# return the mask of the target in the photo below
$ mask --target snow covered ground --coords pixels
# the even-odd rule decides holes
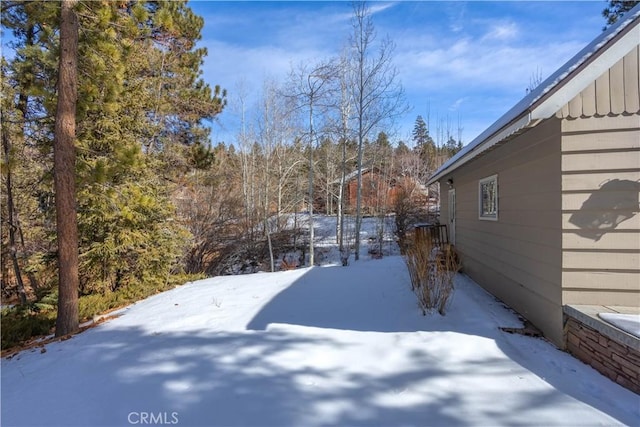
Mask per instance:
[[[455,297],[446,316],[422,316],[412,293],[403,260],[397,255],[375,260],[366,256],[348,267],[326,266],[275,273],[220,277],[190,283],[121,310],[121,316],[63,342],[49,344],[43,354],[39,348],[2,361],[2,426],[116,426],[157,424],[189,426],[509,426],[518,425],[547,426],[640,425],[640,398],[543,340],[501,332],[499,326],[520,327],[517,316],[463,275],[457,276]]]
[[[361,257],[368,258],[368,249],[381,250],[384,255],[399,255],[399,248],[395,241],[394,235],[395,225],[395,218],[391,215],[384,218],[368,217],[364,218],[361,227]],[[314,215],[314,247],[316,251],[315,258],[315,264],[326,265],[337,265],[341,262],[336,239],[336,216]],[[353,217],[345,217],[344,232],[344,239],[345,245],[354,246],[355,222]],[[308,213],[298,215],[297,221],[301,229],[308,230],[309,224]],[[286,224],[293,229],[293,217],[289,216]],[[353,250],[349,260],[354,261]],[[380,243],[380,236],[383,237]]]
[[[640,338],[640,315],[634,314],[605,313],[599,313],[598,316],[607,322],[628,333]]]

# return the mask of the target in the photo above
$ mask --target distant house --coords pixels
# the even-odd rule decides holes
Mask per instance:
[[[507,112],[461,151],[438,169],[427,184],[440,183],[441,222],[449,224],[450,235],[462,259],[464,271],[482,286],[508,304],[542,330],[545,336],[561,348],[566,347],[566,307],[570,305],[625,306],[640,310],[640,86],[639,79],[640,5],[597,38]]]
[[[410,192],[417,203],[427,206],[428,189],[411,178],[399,176],[388,176],[384,174],[379,170],[375,168],[363,168],[362,173],[362,210],[364,214],[374,214],[378,212],[392,213],[398,197],[406,191]],[[347,211],[355,213],[357,201],[357,170],[345,176],[345,183],[344,198]]]

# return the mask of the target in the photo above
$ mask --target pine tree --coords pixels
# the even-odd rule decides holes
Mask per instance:
[[[394,151],[394,155],[397,156],[401,156],[406,155],[410,153],[410,149],[409,148],[405,143],[404,141],[399,141]]]
[[[615,23],[622,16],[627,12],[637,5],[640,1],[634,0],[609,0],[608,5],[602,12],[603,17],[606,19],[606,26],[603,28],[605,29]]]
[[[78,21],[74,9],[76,0],[62,0],[60,24],[60,50],[58,80],[58,94],[56,112],[54,144],[54,172],[58,256],[59,297],[55,336],[61,336],[76,332],[79,328],[78,309],[78,290],[79,286],[78,269],[78,231],[76,207],[75,176],[76,155],[75,150],[77,81],[78,37]]]
[[[427,126],[424,120],[421,115],[418,115],[415,122],[414,128],[412,132],[413,141],[416,147],[421,150],[424,145],[426,144],[429,137]]]
[[[83,110],[87,119],[82,138],[84,146],[83,167],[80,171],[84,185],[79,195],[81,209],[83,292],[110,292],[141,281],[152,282],[165,279],[183,252],[188,233],[185,228],[175,221],[176,209],[170,200],[173,188],[191,168],[203,166],[208,161],[207,132],[201,125],[203,119],[213,117],[223,109],[224,102],[219,89],[213,91],[197,77],[204,50],[193,49],[203,22],[181,2],[135,3],[128,9],[117,8],[115,2],[106,5],[89,3],[94,15],[102,17],[91,40],[87,40],[87,68],[94,70],[94,79],[86,81],[85,91],[90,101]],[[117,32],[113,28],[127,28]]]
[[[2,255],[15,254],[13,261],[15,279],[19,282],[21,273],[26,273],[31,291],[37,291],[39,286],[38,271],[46,270],[49,264],[42,254],[49,250],[50,242],[48,235],[54,236],[53,204],[51,174],[51,155],[53,127],[52,110],[55,106],[55,80],[41,77],[54,75],[57,71],[57,57],[48,49],[55,31],[45,23],[58,21],[59,5],[53,3],[37,4],[33,2],[4,2],[2,9],[2,25],[13,33],[14,39],[8,45],[14,49],[14,56],[9,64],[3,57],[2,68],[2,128],[3,144],[6,149],[3,160],[4,182],[7,198],[3,191],[3,208],[7,206],[7,212],[1,218],[9,220],[3,228]],[[5,292],[11,278],[5,274],[5,263],[9,257],[2,256],[3,274],[2,287]],[[11,230],[15,233],[15,245],[11,246]],[[9,219],[8,210],[13,211]]]
[[[200,79],[199,68],[206,51],[194,48],[204,21],[192,13],[184,1],[125,2],[81,2],[76,5],[81,29],[78,42],[78,92],[76,142],[78,159],[76,170],[80,265],[79,270],[81,293],[106,292],[143,281],[164,281],[183,252],[188,234],[176,219],[177,213],[171,199],[175,184],[193,167],[205,161],[209,135],[201,121],[215,117],[225,105],[225,92],[219,88],[211,88]],[[39,177],[31,179],[45,187],[28,195],[37,202],[47,200],[52,191],[50,155],[52,147],[53,123],[50,119],[56,109],[57,54],[60,4],[52,2],[5,2],[2,9],[3,26],[11,29],[16,37],[14,45],[15,55],[9,66],[18,93],[24,94],[14,103],[24,107],[25,129],[22,133],[29,136],[31,145],[40,152],[43,166]],[[33,224],[46,223],[50,210],[45,203],[39,203],[43,207]],[[48,248],[41,244],[41,254],[46,260]],[[36,241],[46,242],[43,236],[35,236]],[[29,159],[33,166],[38,159]]]
[[[456,141],[451,135],[440,151],[441,151],[441,154],[445,155],[447,158],[452,157],[458,152],[462,149],[462,145],[461,141]]]
[[[425,164],[428,171],[433,170],[435,166],[436,146],[434,141],[430,135],[426,124],[421,115],[417,115],[412,135],[416,152],[418,153],[421,159]]]
[[[17,236],[21,231],[20,223],[18,218],[14,193],[14,185],[15,169],[17,165],[14,146],[12,141],[15,136],[15,123],[19,122],[20,116],[14,105],[13,101],[16,96],[14,89],[9,83],[6,61],[2,58],[1,74],[2,90],[2,103],[0,113],[0,127],[2,131],[1,139],[2,151],[2,170],[3,190],[0,194],[2,200],[0,216],[3,220],[1,224],[2,232],[2,287],[4,291],[8,285],[8,273],[7,258],[11,259],[12,268],[21,305],[27,304],[27,296],[23,279],[22,268],[19,261],[17,245]]]

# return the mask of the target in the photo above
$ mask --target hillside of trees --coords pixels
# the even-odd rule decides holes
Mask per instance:
[[[276,269],[275,259],[292,249],[301,251],[300,265],[314,265],[313,226],[303,233],[295,220],[297,214],[319,212],[336,216],[337,240],[345,263],[360,256],[359,229],[363,215],[383,216],[394,213],[398,236],[402,238],[411,222],[426,214],[423,196],[437,196],[422,186],[429,174],[463,147],[450,125],[417,116],[410,141],[393,139],[394,119],[409,112],[393,61],[394,41],[377,36],[367,4],[354,3],[350,34],[344,34],[345,46],[334,58],[292,66],[289,75],[265,80],[260,96],[260,117],[254,122],[243,121],[234,141],[211,142],[209,125],[227,107],[227,98],[233,96],[244,107],[248,95],[241,90],[231,93],[203,81],[201,66],[207,50],[197,46],[204,23],[184,1],[4,1],[1,6],[3,35],[12,35],[1,56],[1,222],[0,281],[3,306],[2,327],[2,349],[35,335],[50,333],[57,319],[56,335],[77,332],[80,321],[171,287],[193,277]],[[638,1],[610,0],[602,13],[609,26]],[[348,237],[345,221],[356,224]],[[355,194],[344,194],[355,183]]]
[[[208,126],[227,106],[227,90],[203,82],[200,69],[206,50],[196,46],[204,22],[182,1],[154,1],[82,2],[67,0],[60,3],[8,1],[2,3],[2,30],[11,33],[10,50],[2,57],[2,212],[1,283],[3,304],[18,304],[3,315],[3,346],[22,337],[50,330],[59,307],[72,306],[64,333],[75,332],[78,321],[174,285],[188,277],[274,269],[274,257],[293,246],[304,248],[305,264],[313,264],[313,235],[303,235],[283,218],[295,212],[319,212],[335,215],[339,239],[346,256],[359,257],[358,232],[353,243],[345,244],[342,231],[345,215],[353,218],[357,227],[363,214],[386,215],[395,209],[384,204],[372,213],[362,206],[362,170],[377,170],[388,184],[404,178],[415,185],[404,189],[407,200],[435,168],[463,146],[446,128],[432,134],[423,118],[418,115],[411,141],[390,141],[393,118],[408,111],[393,63],[393,41],[377,38],[366,4],[354,5],[352,34],[346,36],[346,53],[320,63],[296,66],[281,81],[265,80],[260,103],[261,116],[257,123],[244,123],[235,140],[211,143]],[[358,180],[357,206],[346,206],[343,191],[348,177]]]

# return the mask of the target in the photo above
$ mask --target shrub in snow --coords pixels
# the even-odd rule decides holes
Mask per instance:
[[[279,269],[282,271],[292,270],[296,269],[299,265],[299,255],[295,253],[289,253],[284,255],[280,263]]]
[[[340,261],[341,259],[342,266],[349,266],[350,250],[343,248],[344,249],[340,250]]]
[[[442,248],[433,245],[431,241],[427,239],[410,246],[405,253],[404,258],[409,271],[412,287],[418,299],[418,303],[424,314],[436,310],[443,316],[454,291],[453,280],[460,267],[459,260],[452,245],[447,245]]]

